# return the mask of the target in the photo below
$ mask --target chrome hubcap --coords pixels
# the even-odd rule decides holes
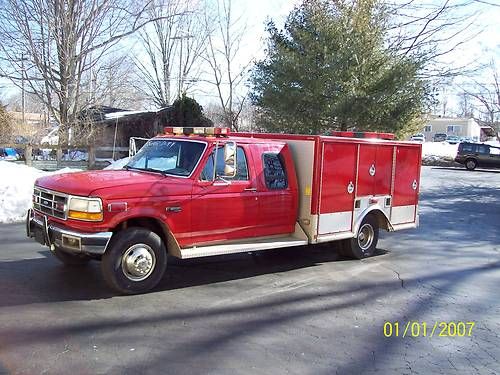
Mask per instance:
[[[122,270],[125,276],[132,281],[140,281],[144,280],[151,275],[155,267],[156,260],[154,252],[151,247],[145,244],[136,244],[127,249],[121,259]]]
[[[362,251],[364,252],[369,249],[373,242],[375,233],[373,228],[370,224],[364,223],[366,224],[362,225],[359,231],[357,239],[358,240],[358,244]]]

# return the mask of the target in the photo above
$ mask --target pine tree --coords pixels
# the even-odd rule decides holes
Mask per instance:
[[[260,125],[270,131],[312,134],[320,134],[333,129],[348,129],[402,132],[408,124],[414,124],[420,116],[428,99],[426,83],[417,77],[422,64],[409,57],[403,57],[384,44],[386,20],[383,7],[375,0],[342,1],[306,0],[291,12],[283,30],[278,30],[272,21],[267,24],[268,45],[266,58],[255,65],[251,79],[252,92],[251,97],[258,110]]]

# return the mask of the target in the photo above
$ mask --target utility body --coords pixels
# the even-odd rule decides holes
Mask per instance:
[[[140,293],[152,289],[161,279],[166,269],[167,253],[179,259],[298,246],[341,240],[341,251],[355,258],[372,256],[377,245],[379,227],[391,231],[416,227],[418,223],[418,203],[421,157],[421,144],[374,138],[357,138],[341,136],[318,136],[242,133],[230,134],[226,131],[201,128],[168,128],[168,133],[151,139],[129,162],[123,169],[69,173],[39,178],[35,183],[32,208],[27,216],[27,234],[51,249],[55,256],[67,265],[81,265],[92,259],[101,260],[104,279],[121,293]]]

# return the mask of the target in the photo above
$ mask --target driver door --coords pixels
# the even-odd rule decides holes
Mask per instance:
[[[203,169],[194,184],[193,189],[191,214],[191,244],[205,244],[243,239],[254,236],[258,215],[258,197],[251,153],[247,145],[239,145],[237,149],[236,157],[237,163],[236,177],[226,179],[214,178],[214,160],[215,162],[216,175],[224,175],[224,156],[223,147],[219,148],[215,157],[215,148],[206,160]]]

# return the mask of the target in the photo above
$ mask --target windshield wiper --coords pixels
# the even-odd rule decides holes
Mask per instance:
[[[150,172],[164,174],[166,173],[163,171],[151,168],[144,168],[134,167],[126,165],[122,168],[126,170],[132,169],[133,170],[134,170]]]

